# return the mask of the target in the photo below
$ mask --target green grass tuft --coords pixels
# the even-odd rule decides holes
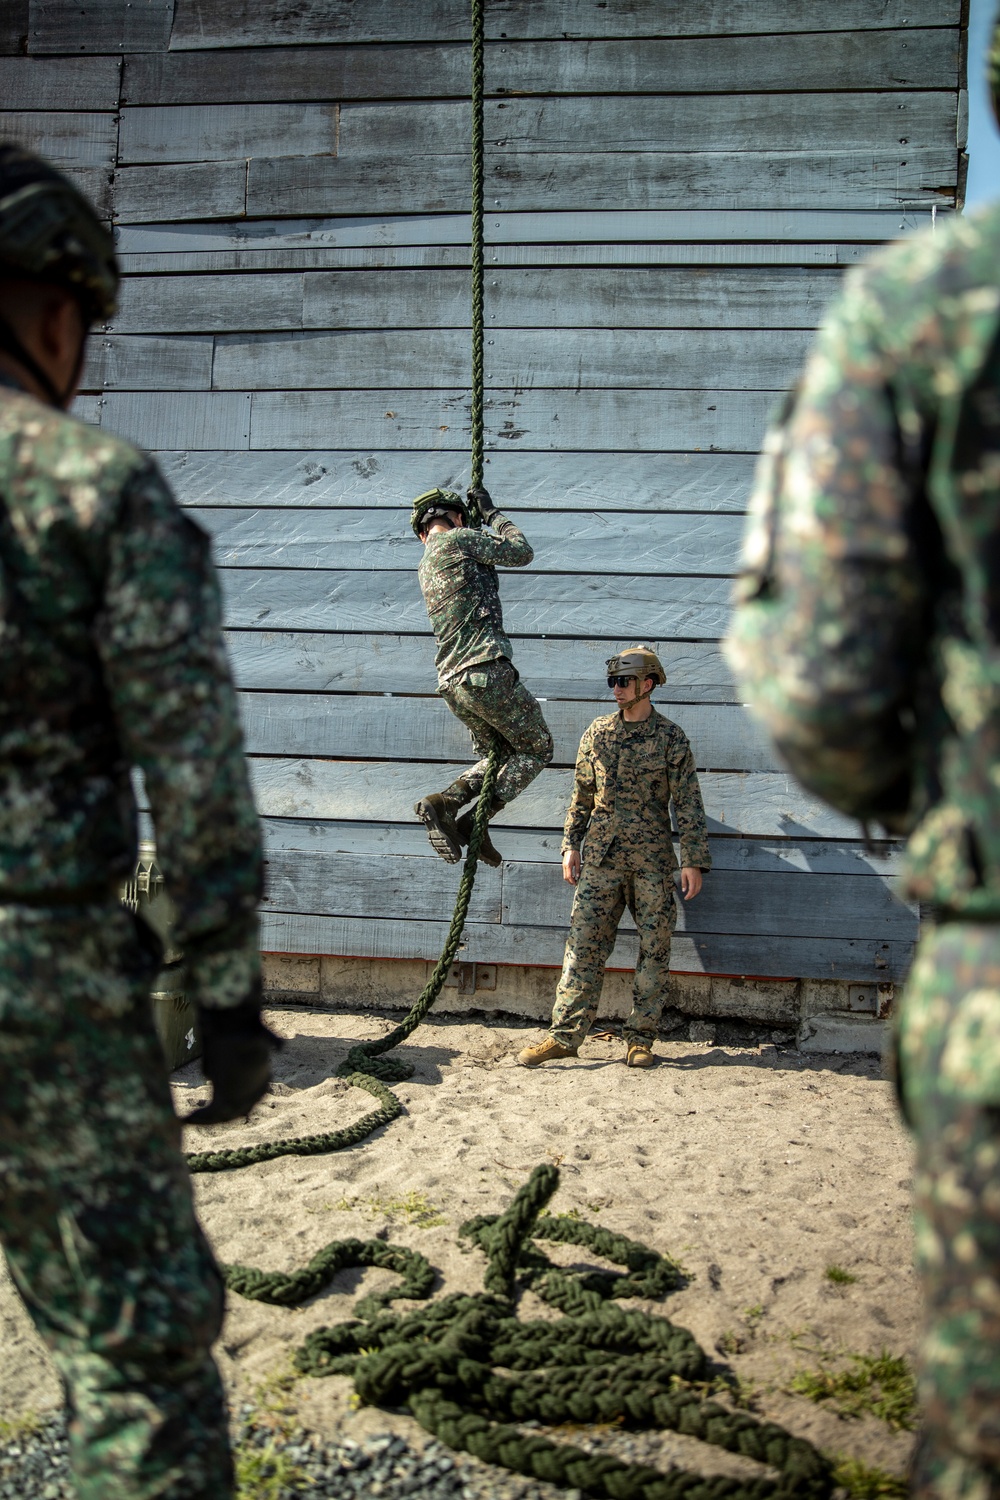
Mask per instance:
[[[836,1485],[846,1491],[851,1500],[905,1500],[910,1493],[908,1481],[887,1471],[864,1464],[861,1460],[838,1457],[834,1459],[833,1479]]]
[[[13,1418],[0,1418],[0,1443],[18,1442],[31,1436],[41,1428],[42,1424],[41,1418],[32,1410]]]
[[[829,1400],[843,1417],[858,1417],[868,1414],[877,1417],[894,1430],[913,1430],[916,1422],[917,1407],[915,1379],[904,1359],[892,1356],[884,1348],[878,1356],[850,1354],[851,1367],[835,1372],[825,1369],[797,1371],[791,1378],[788,1389],[818,1403]]]
[[[293,1462],[272,1441],[263,1446],[249,1443],[238,1444],[234,1454],[237,1500],[282,1500],[289,1490],[300,1490],[304,1493],[311,1482],[303,1470]]]
[[[358,1197],[341,1199],[337,1204],[331,1206],[342,1211],[357,1210],[366,1212],[369,1217],[386,1217],[407,1220],[420,1229],[427,1229],[448,1223],[439,1206],[429,1201],[424,1193],[412,1190],[403,1197],[387,1198],[376,1195],[363,1199]]]
[[[849,1285],[858,1282],[858,1277],[838,1265],[833,1264],[825,1268],[824,1275],[827,1280],[836,1285]]]

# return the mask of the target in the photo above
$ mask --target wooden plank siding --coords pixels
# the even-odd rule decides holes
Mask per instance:
[[[607,705],[604,659],[631,639],[654,643],[669,675],[661,707],[689,732],[703,786],[715,866],[701,897],[681,911],[673,954],[677,970],[862,981],[902,979],[912,954],[917,914],[896,892],[900,847],[863,844],[858,827],[804,794],[746,713],[720,651],[747,494],[766,418],[795,373],[844,267],[961,205],[964,141],[962,0],[707,0],[695,7],[676,0],[487,0],[486,480],[536,549],[532,568],[502,575],[505,614],[523,680],[543,701],[556,746],[552,765],[497,821],[504,866],[482,871],[464,934],[464,959],[558,966],[573,894],[559,877],[559,842],[579,734]],[[411,806],[470,759],[465,732],[434,693],[434,650],[415,574],[420,548],[407,527],[409,498],[432,484],[466,487],[469,437],[469,28],[467,0],[274,0],[12,0],[0,22],[0,132],[45,150],[93,194],[116,227],[125,276],[118,315],[91,342],[78,414],[152,449],[183,504],[212,536],[268,862],[263,941],[271,951],[434,959],[447,929],[458,874],[432,854]],[[627,920],[610,963],[634,964],[635,935]]]

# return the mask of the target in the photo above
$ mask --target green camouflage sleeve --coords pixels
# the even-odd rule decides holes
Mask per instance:
[[[854,276],[821,330],[799,386],[766,439],[752,496],[727,654],[739,682],[793,772],[810,789],[847,814],[879,818],[891,828],[908,801],[909,736],[902,725],[911,708],[922,630],[922,587],[914,542],[918,498],[900,455],[922,446],[924,433],[900,428],[891,386],[892,362],[881,347],[880,332],[886,316],[863,276]],[[912,406],[906,427],[918,427]]]
[[[180,509],[152,464],[141,469],[126,486],[116,523],[109,536],[103,608],[97,624],[97,642],[120,740],[131,763],[142,769],[156,832],[158,857],[178,912],[177,938],[188,959],[190,998],[207,1006],[223,1008],[241,1003],[251,993],[260,973],[257,909],[263,883],[260,833],[248,779],[235,696],[222,641],[219,592],[207,537]]]
[[[521,531],[513,522],[497,512],[491,524],[498,535],[493,537],[488,531],[466,528],[462,530],[463,550],[480,562],[497,567],[524,567],[532,562],[534,555],[533,550]]]
[[[667,760],[670,793],[680,841],[680,866],[695,867],[707,872],[713,865],[708,843],[707,823],[699,781],[690,744],[683,732],[678,729],[671,737]]]
[[[593,760],[593,729],[588,728],[581,739],[576,760],[574,786],[565,822],[561,853],[580,850],[589,824],[595,800],[596,784]]]

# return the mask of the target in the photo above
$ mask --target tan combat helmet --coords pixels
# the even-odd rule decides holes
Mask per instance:
[[[666,683],[666,675],[658,657],[649,645],[634,645],[626,648],[606,661],[606,670],[609,678],[613,676],[622,676],[635,677],[640,683],[649,677],[653,678],[656,686],[660,686]],[[652,695],[652,689],[647,692],[637,692],[634,702],[639,702]]]

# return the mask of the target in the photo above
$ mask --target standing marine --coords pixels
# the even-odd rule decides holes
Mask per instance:
[[[469,728],[477,761],[442,792],[432,793],[416,803],[414,811],[425,824],[433,849],[448,862],[457,862],[471,837],[474,810],[459,811],[479,796],[493,737],[500,735],[503,755],[489,817],[494,817],[533,781],[552,758],[553,742],[537,700],[524,687],[512,662],[512,645],[504,629],[496,568],[528,566],[534,554],[520,529],[495,507],[487,490],[470,488],[465,502],[454,492],[438,489],[427,491],[412,502],[411,527],[425,548],[417,573],[437,645],[438,692],[452,711]],[[486,832],[479,858],[497,867],[502,860]]]
[[[219,594],[206,537],[179,509],[151,460],[130,444],[66,415],[79,382],[89,327],[114,313],[118,273],[110,236],[83,195],[42,160],[13,146],[0,146],[0,1239],[13,1280],[58,1369],[67,1401],[73,1478],[82,1500],[225,1500],[234,1493],[225,1398],[210,1348],[223,1322],[223,1280],[198,1222],[148,995],[158,963],[156,939],[119,902],[118,884],[135,869],[138,818],[129,772],[141,769],[189,966],[187,989],[199,1009],[212,1102],[197,1115],[204,1124],[245,1114],[268,1087],[270,1034],[261,1023],[257,916],[262,863],[234,696],[221,638]]]
[[[923,1425],[913,1466],[911,1493],[920,1500],[983,1500],[1000,1495],[1000,204],[896,245],[850,276],[822,328],[799,383],[767,438],[756,481],[728,650],[735,671],[789,765],[805,786],[862,823],[909,835],[907,892],[930,913],[896,1022],[896,1071],[902,1110],[916,1142],[915,1209],[916,1261],[926,1305],[920,1379]]]
[[[543,1040],[520,1051],[518,1060],[525,1067],[576,1055],[597,1014],[605,968],[626,906],[633,918],[640,942],[634,977],[632,1010],[623,1027],[627,1066],[645,1069],[654,1065],[653,1045],[669,989],[669,963],[676,913],[674,882],[679,863],[674,849],[671,810],[676,819],[680,842],[680,881],[685,901],[698,895],[711,864],[704,808],[691,748],[684,730],[652,708],[651,693],[667,679],[657,655],[647,646],[630,646],[607,661],[608,682],[618,706],[616,713],[594,719],[581,739],[562,846],[563,879],[576,887],[563,965],[548,1033]]]

